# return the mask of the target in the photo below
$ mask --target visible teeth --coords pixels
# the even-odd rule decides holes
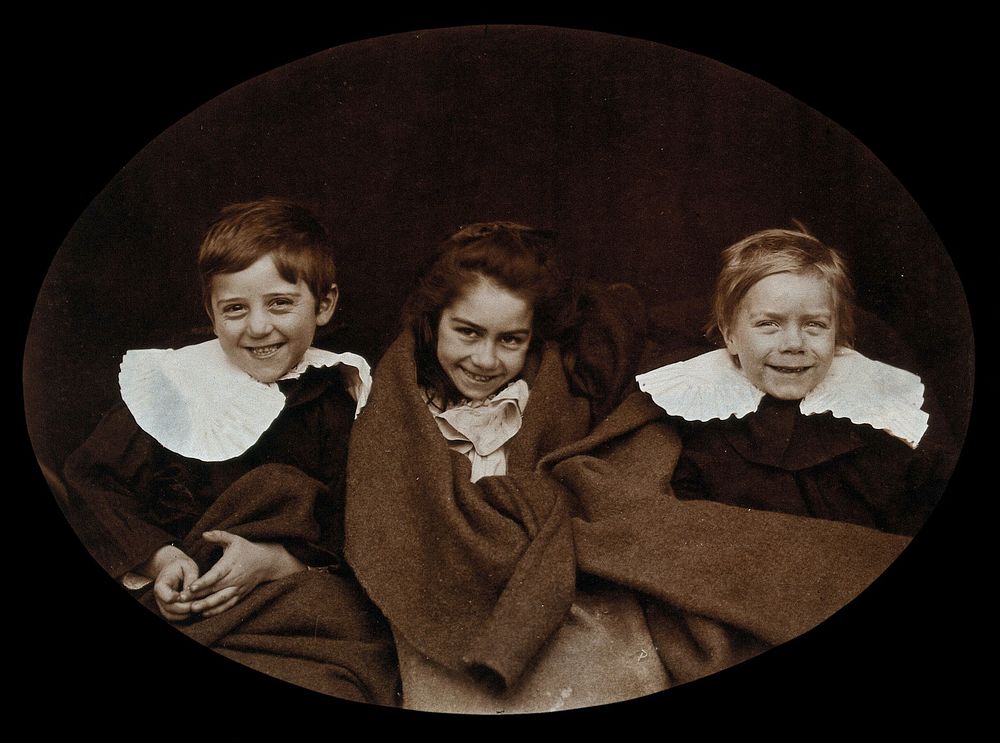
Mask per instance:
[[[256,347],[251,347],[248,349],[254,356],[266,356],[271,354],[280,348],[281,344],[273,344],[275,345]]]
[[[474,380],[480,382],[488,382],[493,378],[490,376],[485,376],[474,374],[465,370],[463,370],[466,374],[468,376]]]
[[[783,367],[775,366],[771,368],[783,373],[797,373],[803,371],[809,367]]]

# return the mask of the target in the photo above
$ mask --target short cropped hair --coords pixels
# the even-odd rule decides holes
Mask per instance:
[[[709,336],[724,335],[733,322],[740,303],[750,289],[759,281],[773,274],[813,272],[824,278],[833,292],[836,321],[836,344],[852,348],[855,334],[854,315],[854,290],[846,261],[840,253],[806,232],[783,229],[769,229],[752,234],[724,250],[722,254],[722,267],[716,283],[713,301],[713,316],[706,329]]]
[[[265,198],[255,201],[228,205],[222,209],[218,217],[209,227],[199,249],[197,263],[205,306],[209,316],[213,316],[211,304],[212,281],[216,275],[243,271],[265,255],[272,255],[280,277],[291,283],[296,283],[301,279],[311,291],[319,309],[319,303],[336,281],[336,268],[332,243],[326,230],[310,211],[295,202],[280,198]]]

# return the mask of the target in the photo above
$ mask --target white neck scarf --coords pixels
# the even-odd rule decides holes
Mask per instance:
[[[463,403],[441,411],[439,407],[428,399],[428,405],[442,434],[452,449],[466,455],[472,463],[472,482],[477,481],[480,477],[506,474],[506,460],[505,445],[521,429],[522,415],[529,397],[529,389],[525,380],[518,380],[484,401]]]

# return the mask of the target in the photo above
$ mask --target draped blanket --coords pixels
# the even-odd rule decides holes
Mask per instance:
[[[637,390],[593,427],[589,400],[574,393],[558,347],[549,344],[529,382],[532,391],[520,431],[508,445],[508,475],[471,481],[469,459],[449,450],[423,401],[416,380],[412,338],[404,332],[380,361],[369,403],[354,426],[349,457],[346,514],[346,557],[364,588],[402,637],[430,659],[509,690],[560,624],[573,601],[578,574],[590,575],[635,591],[644,606],[649,627],[671,683],[681,683],[712,673],[807,631],[847,603],[880,574],[908,543],[908,539],[851,525],[673,498],[669,481],[679,453],[679,439],[651,400]]]
[[[389,629],[349,574],[304,570],[287,577],[261,584],[224,613],[208,618],[197,617],[173,625],[197,641],[230,658],[259,671],[319,692],[357,701],[390,705],[396,704],[396,660]],[[222,529],[256,542],[315,541],[320,533],[314,517],[314,503],[324,485],[287,465],[269,464],[253,469],[230,486],[205,513],[179,546],[198,563],[203,575],[221,556],[221,547],[200,538],[204,530]],[[139,600],[159,614],[150,586]]]

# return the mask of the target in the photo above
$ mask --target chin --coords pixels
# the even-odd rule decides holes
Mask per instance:
[[[796,391],[769,391],[765,390],[766,393],[772,397],[777,399],[789,401],[803,399],[807,393]]]
[[[795,385],[769,385],[762,388],[767,394],[775,398],[783,400],[802,400],[816,385],[807,385],[797,384]]]
[[[274,370],[246,369],[244,370],[256,380],[264,384],[272,384],[288,373],[289,369],[281,370],[280,369]]]
[[[495,393],[500,388],[493,389],[487,392],[475,390],[464,389],[460,387],[456,387],[463,399],[473,402],[476,402],[485,400]]]

